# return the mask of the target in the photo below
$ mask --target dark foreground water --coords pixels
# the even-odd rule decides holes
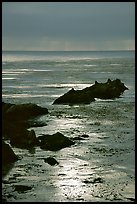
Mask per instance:
[[[100,202],[104,201],[121,202],[125,202],[134,201],[135,197],[135,61],[134,52],[118,52],[113,52],[3,52],[2,75],[2,98],[4,102],[16,103],[26,103],[30,102],[48,108],[49,114],[39,118],[40,121],[46,122],[46,126],[33,128],[38,136],[42,134],[52,134],[58,132],[62,133],[68,137],[75,137],[85,134],[89,136],[83,140],[77,141],[75,145],[58,151],[45,151],[37,147],[31,150],[12,148],[19,157],[20,155],[20,160],[15,163],[7,175],[3,179],[2,189],[4,197],[9,201],[19,202],[34,201],[40,202],[61,201],[80,201],[82,202],[87,201],[91,202],[96,201]],[[61,105],[52,105],[55,99],[72,88],[81,89],[93,85],[96,79],[99,82],[106,82],[108,78],[113,80],[119,78],[128,88],[120,98],[113,100],[103,100],[97,99],[89,105],[77,105],[73,106]],[[60,164],[56,166],[51,166],[42,159],[52,155]],[[16,185],[29,185],[31,189],[24,192],[18,192],[14,189]]]

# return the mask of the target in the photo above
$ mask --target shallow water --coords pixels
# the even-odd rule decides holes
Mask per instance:
[[[31,102],[48,108],[49,114],[39,118],[40,121],[46,122],[47,126],[31,128],[35,130],[37,136],[44,134],[52,134],[56,132],[60,132],[70,138],[85,134],[90,136],[81,140],[76,140],[75,145],[56,151],[43,151],[39,147],[29,150],[13,148],[16,154],[20,156],[20,160],[16,161],[9,172],[3,179],[4,182],[2,188],[3,193],[7,200],[11,202],[42,201],[40,202],[63,201],[76,201],[121,202],[125,202],[134,201],[135,197],[135,100],[134,73],[134,57],[123,53],[120,56],[119,53],[104,53],[86,53],[82,53],[55,54],[43,55],[45,54],[35,56],[30,60],[29,55],[26,54],[28,58],[24,61],[18,57],[18,62],[16,56],[8,58],[4,56],[2,89],[3,99],[4,102],[21,103]],[[77,105],[73,106],[61,105],[52,105],[53,101],[73,87],[76,89],[81,89],[94,84],[94,81],[105,82],[108,78],[113,79],[119,78],[128,88],[120,98],[113,100],[103,100],[97,99],[89,105]],[[53,156],[59,163],[59,165],[51,166],[43,161],[48,156]],[[22,193],[14,190],[16,185],[27,185],[33,188]]]

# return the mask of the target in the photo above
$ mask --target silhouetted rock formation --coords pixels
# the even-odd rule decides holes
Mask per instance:
[[[40,141],[40,148],[46,150],[56,151],[66,147],[68,147],[76,143],[74,143],[74,142],[59,132],[56,133],[52,135],[47,135],[39,136],[38,138]]]
[[[3,141],[2,142],[2,164],[5,165],[12,163],[18,160],[18,158],[15,154],[11,147],[8,145],[10,144],[8,144]]]
[[[96,100],[95,99],[95,98],[106,99],[114,99],[120,97],[120,96],[124,91],[128,89],[122,82],[118,79],[111,81],[109,78],[108,81],[105,83],[100,83],[96,81],[95,80],[95,84],[89,87],[87,87],[81,90],[74,90],[73,88],[69,91],[55,100],[53,103],[54,104],[67,104],[71,105],[76,104],[88,104]]]
[[[46,108],[41,107],[35,104],[30,103],[24,104],[7,104],[3,102],[2,105],[2,112],[4,115],[6,119],[18,120],[22,121],[20,120],[27,120],[33,117],[40,116],[38,115],[46,114],[48,113],[48,109]]]
[[[35,117],[48,113],[48,109],[47,108],[43,108],[34,104],[30,103],[26,104],[17,104],[17,105],[3,102],[2,105],[2,135],[4,139],[10,139],[10,144],[13,146],[23,148],[30,148],[35,146],[39,144],[39,142],[37,138],[36,137],[34,130],[33,130],[30,131],[26,129],[29,128],[35,124],[35,126],[39,125],[39,122],[33,122],[33,119],[35,119]],[[30,120],[31,118],[31,122]]]

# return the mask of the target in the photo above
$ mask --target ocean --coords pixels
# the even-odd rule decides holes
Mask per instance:
[[[69,51],[58,51],[2,51],[2,101],[15,104],[26,103],[33,103],[48,108],[49,114],[39,118],[39,120],[46,123],[46,126],[33,128],[37,136],[44,134],[52,134],[59,132],[68,137],[75,137],[85,134],[89,136],[83,140],[77,141],[75,145],[55,152],[42,150],[38,147],[31,151],[25,149],[13,148],[16,154],[22,158],[16,162],[11,170],[4,178],[3,191],[5,195],[10,195],[7,199],[11,202],[23,202],[30,201],[37,202],[39,201],[44,202],[65,201],[71,202],[76,201],[87,202],[101,202],[105,201],[120,202],[126,202],[135,200],[135,51]],[[53,105],[54,100],[68,91],[72,88],[79,90],[92,85],[97,81],[102,83],[106,82],[109,77],[112,80],[119,78],[128,88],[119,98],[112,100],[107,100],[97,99],[89,105],[76,105],[72,106],[66,105]],[[14,191],[14,185],[17,184],[28,184],[32,186],[32,190],[22,193],[18,193]],[[52,167],[41,159],[48,156],[52,156],[58,160],[60,165]],[[102,182],[93,182],[95,179]],[[12,181],[9,186],[9,180]]]

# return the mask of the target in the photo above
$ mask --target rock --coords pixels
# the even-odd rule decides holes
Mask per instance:
[[[84,139],[89,137],[89,135],[84,134],[80,136],[77,136],[70,139],[74,140],[86,140]]]
[[[43,149],[47,150],[56,151],[66,147],[68,147],[76,143],[73,142],[73,141],[66,137],[62,134],[59,132],[56,133],[52,135],[47,135],[39,136],[38,138],[40,142],[40,148]]]
[[[24,192],[32,189],[32,187],[31,186],[23,185],[15,185],[14,188],[14,190],[18,192],[19,193],[24,193]]]
[[[19,130],[15,135],[14,133],[10,139],[10,144],[15,147],[22,148],[31,148],[35,146],[39,145],[39,141],[36,137],[35,131],[34,130],[30,130],[30,131],[26,129],[21,129],[23,130]]]
[[[73,88],[69,91],[55,100],[53,103],[54,104],[67,104],[71,105],[76,104],[88,104],[96,100],[95,99],[95,98],[106,99],[114,99],[120,97],[120,96],[124,91],[128,89],[122,82],[118,79],[111,81],[109,78],[106,83],[100,83],[96,81],[95,80],[95,84],[89,87],[87,87],[81,90],[74,90]]]
[[[67,104],[71,105],[76,104],[88,104],[93,101],[95,101],[95,100],[91,95],[87,95],[83,90],[74,90],[73,88],[65,94],[54,101],[53,104]]]
[[[48,113],[48,109],[47,108],[43,108],[34,104],[30,103],[26,104],[17,104],[19,105],[4,103],[3,101],[2,106],[2,137],[5,139],[10,139],[10,144],[13,146],[21,148],[30,148],[35,146],[39,144],[39,142],[37,138],[36,137],[34,130],[28,131],[30,130],[26,130],[32,126],[41,126],[45,125],[45,124],[38,122],[38,124],[35,117],[39,116],[43,114],[47,114]]]
[[[83,140],[85,139],[80,136],[77,136],[70,139],[75,140]]]
[[[9,144],[8,144],[3,141],[2,142],[2,164],[4,165],[8,164],[13,163],[18,160],[18,158],[12,149]]]
[[[83,138],[88,138],[90,136],[86,134],[84,134],[80,136]]]
[[[95,178],[92,180],[84,180],[83,182],[86,184],[90,184],[90,183],[94,184],[99,183],[103,183],[104,182],[102,178],[98,177],[99,178]]]
[[[6,105],[6,107],[8,106],[9,108],[5,108],[5,106],[3,109],[3,113],[5,113],[5,117],[9,119],[16,120],[21,120],[19,121],[26,120],[27,120],[33,117],[34,117],[44,114],[48,114],[48,109],[46,108],[41,107],[35,104],[30,103],[26,104],[16,104],[18,105],[13,104],[8,105],[7,104],[3,103],[3,107],[4,106]]]
[[[57,164],[58,166],[59,162],[57,160],[52,157],[48,157],[44,159],[45,162],[51,165],[52,165],[52,166]]]

